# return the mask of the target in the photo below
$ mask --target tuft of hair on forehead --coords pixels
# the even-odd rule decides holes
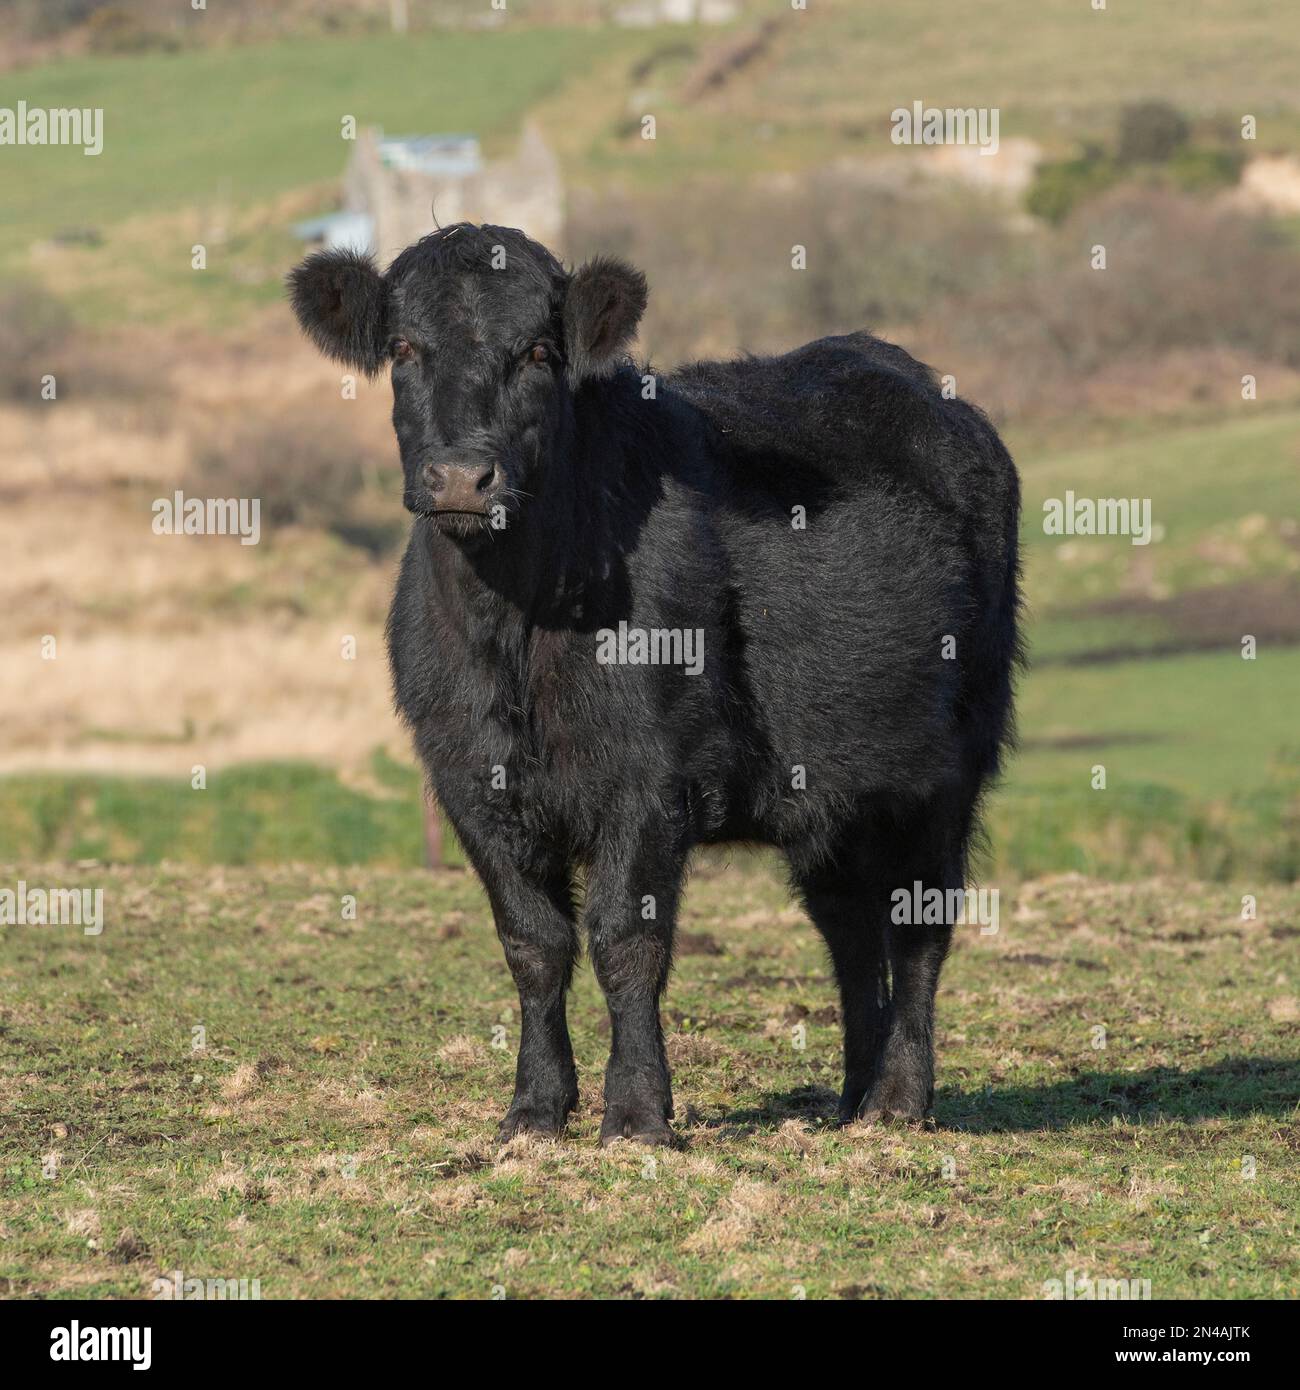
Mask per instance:
[[[545,247],[529,238],[520,230],[487,224],[457,223],[427,235],[398,255],[387,271],[390,280],[399,284],[408,276],[487,273],[504,274],[529,282],[551,294],[564,283],[565,273],[560,263]]]

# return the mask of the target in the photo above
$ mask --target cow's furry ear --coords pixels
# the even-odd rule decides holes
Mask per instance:
[[[304,332],[328,356],[371,375],[377,374],[386,358],[386,285],[370,257],[348,249],[314,252],[288,275],[288,291],[295,314]]]
[[[597,257],[577,269],[570,278],[567,286],[563,316],[565,343],[570,380],[574,384],[591,377],[602,377],[612,373],[634,337],[647,301],[647,286],[644,274],[620,259],[609,257]]]

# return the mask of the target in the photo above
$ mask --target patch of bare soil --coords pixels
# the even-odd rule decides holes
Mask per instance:
[[[1289,576],[1277,576],[1185,591],[1163,598],[1132,594],[1102,600],[1070,610],[1071,616],[1155,619],[1169,632],[1167,638],[1146,642],[1123,643],[1061,658],[1066,664],[1079,665],[1131,660],[1135,657],[1170,655],[1237,646],[1244,635],[1252,635],[1260,642],[1276,646],[1300,643],[1300,584]]]

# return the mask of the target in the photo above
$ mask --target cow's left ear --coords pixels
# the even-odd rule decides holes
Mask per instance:
[[[288,291],[295,314],[303,330],[326,355],[373,376],[379,372],[387,354],[386,285],[370,257],[350,250],[315,252],[288,275]]]
[[[620,259],[609,257],[597,257],[577,269],[568,280],[563,315],[565,343],[570,381],[575,385],[586,378],[607,376],[612,373],[634,337],[647,301],[647,284],[644,274]]]

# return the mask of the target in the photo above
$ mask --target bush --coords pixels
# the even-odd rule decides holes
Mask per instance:
[[[982,375],[975,392],[996,410],[1051,414],[1080,408],[1088,382],[1130,363],[1142,370],[1166,355],[1191,350],[1237,353],[1256,363],[1300,368],[1300,257],[1267,222],[1215,207],[1171,189],[1124,186],[1110,191],[1039,244],[1039,259],[1031,272],[972,296],[956,296],[927,315],[928,351],[955,357]],[[1106,247],[1107,269],[1094,271],[1086,251],[1096,243]]]
[[[180,46],[175,39],[152,28],[123,5],[110,4],[93,11],[86,24],[87,43],[92,53],[111,55],[134,54],[151,51],[174,51]]]
[[[39,39],[50,38],[83,24],[98,9],[107,4],[110,0],[27,0],[8,21],[17,26],[18,31]]]
[[[1177,152],[1168,163],[1168,172],[1175,185],[1185,191],[1193,193],[1208,192],[1235,185],[1239,179],[1245,157],[1238,152],[1228,149],[1186,148]]]
[[[622,254],[645,270],[652,288],[640,341],[659,365],[736,350],[779,350],[822,334],[916,322],[935,300],[997,284],[1025,261],[1024,239],[1006,227],[1005,218],[977,196],[934,187],[918,198],[882,189],[840,171],[824,171],[800,177],[784,176],[741,186],[719,180],[699,180],[670,193],[575,198],[565,245],[575,261],[598,252]],[[807,243],[807,269],[791,269],[791,247]]]
[[[355,522],[355,503],[365,483],[364,450],[330,423],[310,416],[284,415],[236,425],[225,438],[201,448],[185,483],[186,491],[201,496],[259,498],[263,525],[301,525],[322,527],[343,536]]]
[[[1120,176],[1120,171],[1112,160],[1100,155],[1084,155],[1074,159],[1040,164],[1026,198],[1027,211],[1055,225],[1064,221],[1079,204],[1113,186]]]
[[[0,284],[0,323],[4,323],[4,332],[0,334],[0,399],[23,402],[40,402],[41,376],[47,373],[58,375],[71,333],[71,316],[59,300],[36,285],[15,283]]]
[[[1146,101],[1128,105],[1122,110],[1119,123],[1117,157],[1120,163],[1166,163],[1190,138],[1190,127],[1180,112],[1170,104],[1162,101]]]
[[[1182,115],[1167,103],[1152,101],[1126,106],[1121,114],[1114,157],[1098,146],[1087,147],[1073,159],[1040,163],[1026,198],[1026,210],[1058,226],[1082,203],[1103,193],[1135,173],[1151,181],[1166,175],[1175,186],[1189,192],[1211,191],[1236,183],[1244,158],[1233,147],[1190,147],[1190,127]]]

